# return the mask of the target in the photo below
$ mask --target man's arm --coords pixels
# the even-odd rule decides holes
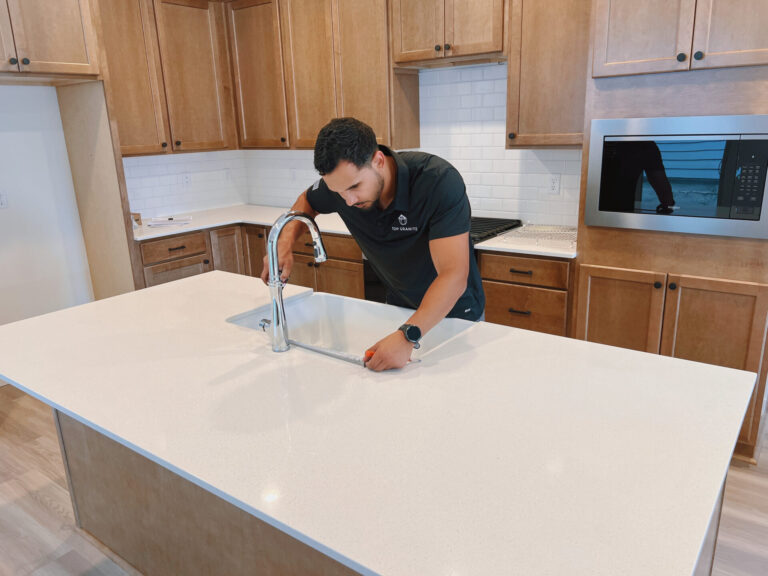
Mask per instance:
[[[421,304],[407,322],[420,328],[423,336],[445,317],[449,313],[466,289],[469,272],[469,242],[468,232],[459,235],[431,240],[429,244],[431,258],[437,272],[437,276],[425,294]],[[375,352],[373,356],[366,364],[368,368],[377,371],[403,367],[409,361],[414,345],[407,340],[402,332],[398,330],[375,344],[371,349]]]
[[[292,248],[293,244],[302,233],[302,227],[305,226],[302,222],[294,220],[285,225],[281,232],[277,247],[278,255],[278,269],[281,270],[281,279],[284,283],[289,278],[293,265],[293,257]],[[297,199],[291,208],[291,210],[303,212],[314,218],[319,214],[313,209],[306,197],[306,190]],[[261,278],[266,285],[269,279],[268,254],[263,258],[263,269],[261,274]]]

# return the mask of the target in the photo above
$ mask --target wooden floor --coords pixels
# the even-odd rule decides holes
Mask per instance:
[[[100,576],[141,575],[75,526],[56,433],[50,408],[9,386],[0,386],[0,576],[57,576],[74,575]],[[764,441],[758,467],[736,464],[729,471],[713,576],[768,576],[768,442]]]

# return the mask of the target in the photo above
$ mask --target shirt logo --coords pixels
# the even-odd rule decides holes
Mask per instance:
[[[406,226],[408,221],[407,217],[403,214],[401,214],[398,219],[400,225],[402,226]]]

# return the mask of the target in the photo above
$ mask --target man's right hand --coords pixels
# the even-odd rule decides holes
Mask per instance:
[[[292,249],[292,243],[278,242],[278,269],[280,270],[281,282],[287,282],[293,266],[294,260]],[[268,284],[269,278],[269,258],[266,254],[263,260],[263,267],[261,275],[262,281],[266,284]]]

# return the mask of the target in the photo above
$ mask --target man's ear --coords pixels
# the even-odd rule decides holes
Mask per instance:
[[[377,150],[374,154],[371,161],[372,166],[378,170],[382,170],[386,162],[384,153],[380,150]]]

